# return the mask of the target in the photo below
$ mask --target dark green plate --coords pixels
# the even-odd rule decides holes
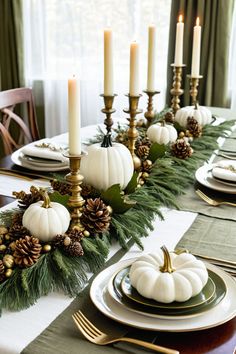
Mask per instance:
[[[216,288],[214,283],[209,276],[208,281],[201,292],[197,295],[184,302],[177,302],[175,301],[171,303],[164,303],[158,302],[152,299],[146,298],[139,294],[137,290],[131,285],[129,276],[129,272],[126,273],[121,281],[121,290],[125,296],[134,301],[140,304],[147,306],[164,309],[181,309],[192,308],[200,305],[210,300],[213,296],[215,292]]]
[[[214,307],[221,302],[224,297],[226,293],[226,287],[224,281],[215,273],[208,269],[209,276],[215,285],[216,291],[210,299],[205,302],[193,307],[179,308],[164,308],[152,307],[137,303],[129,298],[122,292],[121,285],[122,279],[126,276],[129,271],[129,267],[119,271],[113,279],[113,287],[116,295],[121,303],[127,307],[137,312],[153,315],[166,316],[188,316],[202,313],[209,310]]]

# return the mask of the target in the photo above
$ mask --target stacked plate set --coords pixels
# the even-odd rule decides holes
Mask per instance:
[[[206,284],[200,293],[187,301],[181,302],[176,301],[169,303],[158,302],[143,296],[131,285],[130,276],[130,267],[136,259],[129,259],[110,266],[99,274],[94,280],[91,286],[90,293],[90,297],[97,308],[105,315],[117,321],[134,327],[151,330],[176,332],[180,332],[201,330],[217,326],[229,320],[235,316],[236,312],[236,283],[234,279],[226,273],[217,267],[211,264],[205,263],[208,273],[208,279]]]
[[[196,180],[203,185],[214,190],[220,191],[226,193],[232,194],[236,194],[236,160],[221,160],[216,163],[204,165],[196,171]]]

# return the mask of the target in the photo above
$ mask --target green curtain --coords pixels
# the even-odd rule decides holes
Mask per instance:
[[[197,17],[200,16],[200,23],[202,27],[201,48],[201,55],[200,74],[204,76],[200,81],[199,87],[198,100],[201,105],[220,107],[225,107],[229,106],[227,87],[228,70],[229,48],[233,11],[235,0],[172,0],[169,41],[168,62],[169,69],[167,75],[167,103],[169,106],[171,97],[169,93],[172,86],[173,73],[169,66],[174,60],[175,40],[176,24],[179,14],[182,13],[184,17],[184,47],[183,60],[186,67],[183,71],[183,75],[182,86],[185,90],[184,94],[181,98],[181,106],[190,104],[189,89],[189,80],[186,75],[191,73],[193,29]]]
[[[5,90],[22,86],[24,85],[23,74],[23,24],[21,0],[1,0],[0,3],[0,89]]]

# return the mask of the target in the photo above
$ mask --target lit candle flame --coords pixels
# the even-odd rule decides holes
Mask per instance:
[[[200,20],[198,16],[196,20],[196,25],[199,26],[200,22]]]
[[[180,15],[179,16],[179,22],[183,22],[183,18],[182,14]]]

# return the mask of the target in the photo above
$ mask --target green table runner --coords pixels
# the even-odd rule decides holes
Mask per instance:
[[[202,191],[210,197],[214,199],[230,201],[236,203],[236,194],[234,195],[227,194],[208,189],[198,183],[196,183],[194,187],[187,189],[184,195],[178,197],[178,205],[180,210],[187,211],[196,212],[200,214],[217,218],[236,221],[236,207],[231,206],[227,205],[222,205],[218,207],[210,206],[206,202],[199,198],[195,192],[196,189],[200,189]]]
[[[208,257],[212,257],[221,259],[232,262],[236,262],[236,225],[234,221],[232,221],[221,219],[199,215],[189,229],[184,235],[176,247],[179,248],[187,248],[191,253],[195,254],[199,254]]]

